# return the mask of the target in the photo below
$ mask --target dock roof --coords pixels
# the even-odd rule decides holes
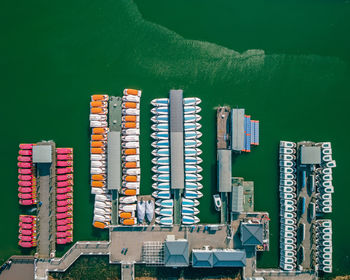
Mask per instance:
[[[33,149],[33,163],[51,163],[52,161],[52,147],[53,146],[44,144],[45,145],[37,145],[33,146],[32,151]]]
[[[300,153],[301,160],[301,164],[320,164],[321,162],[321,147],[309,146],[301,146]]]
[[[241,237],[242,245],[245,246],[249,246],[262,245],[263,243],[263,225],[261,224],[241,223]]]
[[[241,185],[239,186],[232,186],[231,203],[231,211],[237,213],[242,212],[244,211],[243,206],[243,186]]]
[[[221,192],[231,192],[232,190],[232,168],[231,166],[232,162],[231,158],[232,158],[232,150],[220,149],[217,152],[218,164],[217,162],[218,170],[218,191]]]
[[[168,241],[168,240],[164,242],[164,260],[165,266],[174,267],[180,267],[189,266],[189,248],[188,241],[186,240],[180,240]]]
[[[208,250],[192,250],[192,266],[195,267],[213,267],[213,252]]]
[[[242,267],[246,265],[246,254],[245,250],[240,250],[226,249],[224,250],[213,250],[213,266],[216,267]]]

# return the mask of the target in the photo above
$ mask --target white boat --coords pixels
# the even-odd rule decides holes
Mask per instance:
[[[291,154],[280,154],[279,159],[285,161],[292,161],[296,159],[296,156]]]
[[[197,173],[202,172],[203,168],[198,165],[190,164],[186,164],[184,169],[185,171],[185,173]]]
[[[332,266],[324,266],[323,268],[322,266],[322,271],[326,273],[332,273]]]
[[[94,211],[94,215],[111,215],[111,212],[109,212],[102,208],[95,208]]]
[[[322,212],[325,213],[332,213],[332,207],[330,206],[324,206],[326,207],[322,207]]]
[[[189,173],[185,173],[185,182],[195,182],[200,181],[204,178],[199,174]]]
[[[322,253],[321,256],[323,259],[328,260],[332,260],[332,254],[330,253]]]
[[[201,183],[197,182],[185,182],[185,190],[194,190],[192,191],[200,190],[204,187],[203,186]]]
[[[296,171],[296,169],[292,167],[280,167],[280,172],[285,173],[295,173]]]
[[[332,168],[323,168],[322,170],[322,174],[329,175],[333,174],[332,173]]]
[[[173,208],[163,208],[159,207],[155,209],[155,213],[158,215],[163,216],[173,216]]]
[[[284,262],[286,264],[294,264],[296,262],[296,258],[294,257],[283,257],[282,255],[282,262]]]
[[[167,122],[166,124],[165,122],[163,123],[157,123],[152,125],[151,128],[152,130],[157,131],[162,131],[166,132],[169,130],[169,126]],[[187,122],[189,123],[184,123],[183,129],[184,127],[184,131],[188,131],[199,130],[201,127],[202,126],[198,123],[193,123]]]
[[[158,217],[155,219],[156,223],[163,225],[168,226],[174,225],[173,224],[173,218],[171,217]]]
[[[142,224],[144,220],[146,211],[146,202],[145,202],[142,200],[137,202],[137,218],[139,223]]]
[[[166,183],[170,181],[170,174],[156,174],[152,176],[152,179],[157,182],[164,182]]]
[[[169,191],[154,191],[152,194],[153,197],[160,199],[170,199],[171,195]]]
[[[199,191],[191,191],[185,190],[185,194],[184,197],[188,199],[197,199],[202,197],[204,195]]]
[[[153,132],[151,135],[152,138],[155,139],[165,140],[169,139],[169,135],[168,132],[159,131],[157,132]]]
[[[134,196],[123,196],[119,197],[119,203],[122,204],[132,204],[136,202],[137,202],[137,197],[136,195]]]
[[[296,143],[295,142],[287,141],[280,141],[280,147],[287,148],[294,148],[296,147]]]
[[[104,222],[109,222],[111,221],[111,217],[109,216],[105,217],[107,216],[98,215],[94,215],[93,220],[99,222],[106,223]]]
[[[173,199],[168,199],[162,200],[164,199],[159,199],[157,200],[156,200],[155,204],[159,207],[168,207],[172,208],[174,204]]]
[[[158,157],[168,157],[169,155],[169,149],[155,149],[152,151],[152,155]]]
[[[156,157],[152,159],[152,163],[156,165],[168,165],[170,164],[170,160],[169,157]]]
[[[295,250],[296,249],[296,245],[294,244],[285,244],[287,245],[283,245],[284,250]]]
[[[295,187],[291,186],[280,186],[279,188],[281,192],[286,193],[294,193],[296,191]]]
[[[108,190],[105,188],[100,188],[92,187],[91,190],[91,194],[108,194]]]
[[[94,168],[99,168],[106,167],[106,162],[104,161],[91,161],[91,167]]]
[[[95,195],[95,200],[98,201],[104,202],[105,201],[111,201],[111,197],[110,195],[106,195],[98,194],[99,195]]]
[[[151,121],[154,123],[168,123],[169,118],[167,114],[164,114],[160,115],[155,115],[151,117]]]
[[[199,122],[201,120],[201,116],[197,114],[187,114],[185,115],[184,116],[184,120],[185,124],[187,122]]]
[[[321,242],[322,246],[328,247],[332,247],[332,240],[324,240]]]
[[[151,111],[154,115],[168,115],[169,111],[168,106],[160,106],[158,107],[152,108]]]
[[[152,186],[153,189],[161,191],[170,191],[170,184],[168,183],[153,183]]]
[[[281,268],[286,271],[291,271],[295,269],[296,267],[296,265],[295,264],[291,264],[287,263],[289,264],[283,264]]]
[[[97,127],[107,127],[108,125],[106,121],[90,121],[90,127],[94,128]]]
[[[321,146],[323,149],[331,149],[331,142],[323,142]]]
[[[289,199],[287,200],[294,199],[296,198],[296,194],[294,193],[281,193],[280,196],[280,198],[285,199]]]
[[[188,114],[196,114],[200,112],[201,110],[201,108],[197,106],[184,106],[183,108],[183,112],[185,115]]]
[[[326,165],[327,168],[335,168],[336,166],[336,161],[334,160],[327,162]]]
[[[153,99],[151,102],[152,105],[155,106],[168,106],[169,102],[169,99],[167,98],[159,98],[157,99]]]
[[[89,116],[89,120],[92,121],[105,121],[107,120],[107,116],[106,115],[94,114],[90,114]]]
[[[199,218],[195,216],[191,216],[186,215],[182,216],[182,224],[188,225],[192,224],[196,224],[200,222]]]
[[[122,101],[127,102],[134,102],[138,103],[140,102],[140,98],[139,96],[131,95],[126,95],[122,96]]]
[[[280,167],[292,167],[296,164],[295,163],[294,161],[280,160],[279,163]]]
[[[326,149],[322,149],[322,154],[327,155],[331,155],[332,153],[332,149],[328,148],[324,148]]]
[[[128,129],[122,129],[122,135],[140,135],[140,130],[135,128],[136,129],[130,128],[126,128]]]
[[[135,162],[140,161],[140,156],[138,155],[129,155],[125,156],[126,155],[122,156],[122,161],[129,162]]]
[[[295,257],[296,255],[296,254],[295,250],[286,250],[283,255],[285,257]]]
[[[283,147],[279,149],[280,154],[295,154],[296,152],[296,150],[292,148],[285,148]]]
[[[153,219],[154,215],[154,209],[155,209],[154,205],[154,201],[152,200],[148,200],[146,203],[146,218],[149,223],[151,223]]]
[[[185,156],[185,164],[199,164],[203,162],[203,160],[199,157],[193,157]]]
[[[322,189],[321,188],[321,193],[326,193],[330,194],[334,193],[334,187],[332,186],[328,186],[330,187],[326,187]]]
[[[170,166],[168,165],[157,165],[152,167],[152,171],[155,173],[165,174],[169,174],[170,172]]]
[[[130,115],[139,116],[140,114],[140,110],[138,109],[132,109],[128,108],[130,109],[122,109],[122,115]]]
[[[160,141],[156,141],[152,142],[151,146],[154,148],[164,148],[169,149],[169,141],[167,140],[158,140]]]
[[[128,189],[139,189],[140,187],[140,182],[127,182],[123,181],[122,184],[122,186]]]
[[[332,181],[323,181],[322,183],[322,187],[326,188],[327,187],[332,187],[333,185],[332,186]]]
[[[90,154],[90,160],[93,161],[99,161],[104,160],[106,159],[106,155],[104,154]]]
[[[139,148],[140,144],[139,145],[139,141],[135,142],[122,142],[121,144],[122,148]]]
[[[332,221],[330,220],[325,220],[321,222],[322,227],[331,227],[332,225]]]
[[[283,203],[286,207],[287,205],[290,206],[295,206],[296,202],[291,199],[287,199],[283,201]]]
[[[130,175],[140,175],[141,173],[141,172],[140,168],[126,168],[128,169],[123,169],[123,174]]]
[[[324,155],[322,158],[323,161],[326,162],[331,162],[332,160],[332,155]]]
[[[280,179],[280,185],[283,186],[294,186],[296,185],[296,181],[295,180],[285,179]]]
[[[199,205],[199,201],[196,199],[190,199],[182,198],[182,206],[185,207],[197,207]]]
[[[124,135],[126,136],[122,136],[122,142],[139,142],[139,136],[137,135]]]
[[[187,98],[184,98],[183,101],[183,105],[186,106],[192,106],[199,105],[201,103],[201,99],[196,97],[191,97]]]
[[[292,173],[281,173],[280,175],[280,179],[287,180],[292,180],[296,179],[296,176]]]
[[[296,238],[284,238],[283,237],[282,242],[287,245],[290,244],[291,245],[296,243]]]
[[[112,203],[108,201],[100,202],[102,201],[95,201],[94,206],[96,208],[106,208],[111,209]]]
[[[182,216],[186,215],[191,216],[193,216],[199,214],[199,210],[197,208],[193,207],[182,207]]]
[[[202,154],[202,150],[198,148],[185,148],[184,151],[185,156],[198,156]]]
[[[213,197],[215,207],[216,211],[221,211],[221,209],[222,203],[221,198],[219,194],[214,194]]]
[[[290,212],[285,212],[283,216],[284,218],[289,219],[295,219],[296,217],[296,213]]]
[[[199,131],[185,131],[184,135],[185,139],[185,141],[187,140],[196,139],[200,138],[202,135],[203,134]]]
[[[295,206],[289,205],[283,205],[283,207],[281,208],[283,208],[285,212],[295,212],[297,210]]]
[[[132,212],[136,211],[137,207],[136,203],[132,204],[119,204],[119,209],[125,212]]]

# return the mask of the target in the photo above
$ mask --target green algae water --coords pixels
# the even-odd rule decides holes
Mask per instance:
[[[2,148],[0,165],[2,185],[0,240],[0,257],[2,261],[14,254],[29,253],[17,247],[18,215],[24,211],[18,206],[17,191],[17,156],[19,143],[53,139],[59,147],[74,147],[74,241],[108,239],[108,232],[92,229],[93,198],[90,194],[89,175],[89,123],[88,119],[90,95],[94,93],[106,93],[120,96],[124,87],[137,88],[143,91],[141,108],[142,194],[151,194],[151,156],[150,101],[154,98],[168,96],[169,89],[183,88],[185,97],[196,96],[202,99],[202,145],[204,197],[200,200],[201,222],[214,223],[220,220],[212,202],[212,194],[216,193],[216,105],[227,105],[243,107],[256,119],[260,120],[260,146],[253,148],[251,154],[243,154],[234,158],[232,175],[255,181],[255,210],[267,210],[271,216],[270,231],[271,251],[262,255],[257,263],[261,267],[278,267],[278,221],[279,217],[277,148],[279,140],[293,140],[331,141],[337,166],[334,172],[333,221],[333,242],[334,246],[333,265],[334,275],[350,274],[349,205],[350,190],[347,185],[349,122],[347,109],[350,99],[350,3],[346,1],[290,1],[227,0],[211,1],[133,1],[120,0],[116,1],[61,1],[56,3],[41,1],[31,3],[23,1],[6,3],[1,11],[2,41],[0,45],[1,80],[0,87],[2,100],[0,113],[2,128],[0,143]],[[64,253],[69,247],[58,247],[58,255]]]

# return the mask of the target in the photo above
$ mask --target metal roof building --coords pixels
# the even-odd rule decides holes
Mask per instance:
[[[301,164],[320,164],[321,162],[321,147],[309,146],[301,146],[300,152]]]
[[[189,266],[189,248],[188,241],[186,240],[166,240],[164,244],[164,260],[165,266],[172,267],[182,267]]]
[[[218,191],[221,192],[231,192],[232,190],[232,170],[231,163],[232,163],[231,159],[232,151],[230,150],[223,150],[219,149],[218,151],[217,149],[217,166],[218,170],[217,174],[218,178]]]
[[[33,162],[34,163],[52,163],[52,148],[51,144],[46,145],[39,144],[41,145],[35,145],[32,147],[32,151],[33,157],[32,156]]]
[[[169,99],[169,107],[170,113],[169,117],[170,135],[170,161],[171,173],[170,171],[171,179],[171,189],[184,189],[184,158],[183,117],[183,90],[170,90]]]
[[[194,249],[193,251],[192,249],[192,265],[193,267],[204,268],[209,268],[213,267],[213,252],[208,250],[198,250]]]
[[[240,151],[244,150],[244,123],[245,109],[232,109],[231,112],[231,144],[232,150],[236,151]]]
[[[242,267],[246,265],[246,251],[244,250],[224,249],[226,250],[212,250],[213,254],[213,267]]]
[[[231,211],[239,213],[244,211],[243,206],[243,186],[232,186],[231,201]]]
[[[263,224],[242,223],[241,223],[241,241],[243,246],[251,246],[262,245],[263,243]]]
[[[120,131],[110,131],[108,132],[107,143],[107,155],[108,153],[107,162],[107,186],[109,190],[113,189],[118,190],[120,189],[121,174],[120,157],[121,157],[120,152],[121,154],[120,147]]]

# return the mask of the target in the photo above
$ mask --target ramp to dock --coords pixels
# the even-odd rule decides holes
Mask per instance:
[[[134,278],[134,263],[122,263],[121,266],[121,279],[124,280],[133,280]]]

